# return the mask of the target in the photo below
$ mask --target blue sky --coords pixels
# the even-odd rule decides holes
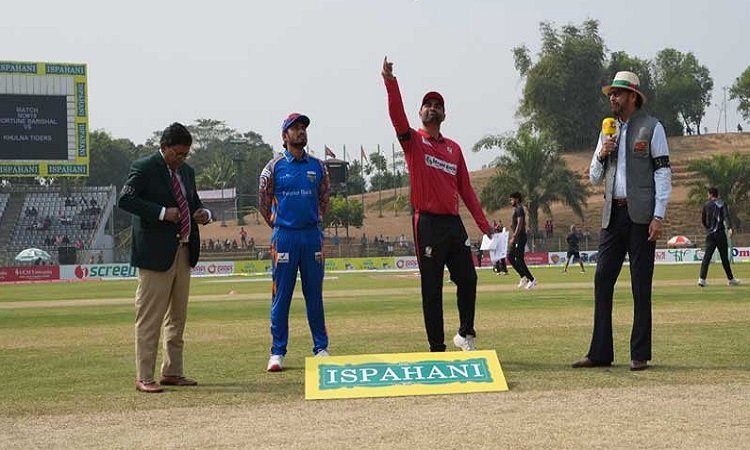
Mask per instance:
[[[310,145],[320,155],[325,144],[341,155],[344,144],[350,157],[358,154],[360,144],[370,153],[378,144],[389,149],[395,140],[388,117],[380,69],[385,54],[394,62],[409,117],[416,128],[419,101],[426,90],[440,90],[446,98],[447,119],[442,131],[462,145],[470,170],[478,169],[496,156],[495,152],[472,154],[469,148],[484,135],[516,130],[515,114],[523,83],[514,68],[510,49],[524,43],[535,53],[539,45],[539,23],[546,20],[559,26],[591,19],[600,20],[600,33],[609,49],[649,59],[666,47],[694,53],[700,62],[708,67],[715,82],[714,96],[704,123],[712,133],[716,131],[723,92],[750,64],[750,47],[743,38],[750,14],[738,1],[719,0],[698,6],[685,3],[673,8],[674,2],[633,1],[622,3],[581,0],[518,2],[482,0],[357,0],[215,1],[175,0],[118,2],[37,0],[4,4],[0,36],[2,60],[78,62],[88,63],[91,126],[140,143],[172,121],[191,122],[197,118],[223,119],[232,128],[257,131],[276,148],[280,148],[280,123],[289,112],[300,111],[311,116]],[[740,121],[735,102],[729,102],[727,126],[731,132]],[[592,147],[597,130],[592,130]]]

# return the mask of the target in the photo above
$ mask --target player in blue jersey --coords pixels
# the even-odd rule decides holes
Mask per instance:
[[[327,170],[322,161],[306,152],[309,117],[293,112],[282,123],[282,135],[284,152],[274,157],[263,169],[259,182],[259,210],[268,225],[273,228],[271,243],[273,277],[271,320],[272,347],[267,372],[277,372],[283,370],[289,332],[288,327],[289,310],[297,275],[299,269],[309,324],[313,340],[313,355],[318,356],[328,356],[328,337],[325,325],[322,291],[324,271],[323,238],[321,222],[329,207],[329,179]]]

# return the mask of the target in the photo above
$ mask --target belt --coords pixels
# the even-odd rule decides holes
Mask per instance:
[[[179,245],[184,246],[190,245],[189,244],[189,242],[180,241],[179,244]]]
[[[612,200],[613,205],[617,206],[618,207],[627,207],[627,199],[625,198],[616,198]]]

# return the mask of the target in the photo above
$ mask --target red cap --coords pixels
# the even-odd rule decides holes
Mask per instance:
[[[422,105],[423,105],[429,100],[433,99],[438,100],[438,101],[445,109],[445,105],[443,97],[441,94],[435,91],[430,91],[425,94],[422,101]]]

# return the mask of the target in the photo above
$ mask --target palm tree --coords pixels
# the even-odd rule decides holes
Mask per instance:
[[[702,204],[705,200],[707,191],[711,187],[716,187],[720,195],[729,206],[733,222],[738,223],[738,212],[746,209],[750,202],[750,155],[740,153],[736,151],[730,154],[715,154],[710,158],[694,160],[688,164],[687,169],[696,173],[702,180],[692,184],[689,193],[690,202],[695,205]]]
[[[234,184],[236,172],[236,167],[230,157],[225,154],[214,154],[208,167],[196,176],[196,182],[198,189],[221,189],[226,187],[227,182]]]
[[[538,223],[539,209],[551,216],[551,203],[560,202],[570,207],[577,216],[583,219],[588,196],[588,187],[582,184],[577,174],[567,168],[565,160],[561,158],[557,144],[545,135],[522,128],[516,134],[487,136],[473,146],[473,151],[498,147],[506,151],[494,162],[498,170],[489,180],[480,193],[480,202],[487,211],[492,212],[509,204],[509,195],[516,190],[522,193],[528,213],[528,224],[533,233],[538,232]]]

